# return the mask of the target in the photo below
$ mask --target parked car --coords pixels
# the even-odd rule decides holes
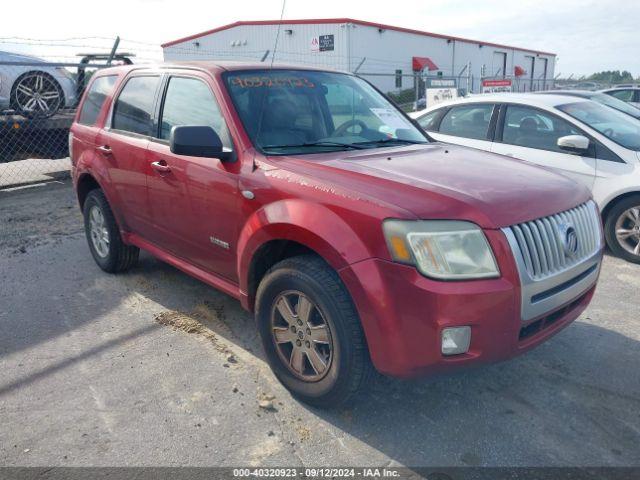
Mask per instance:
[[[343,404],[368,382],[374,367],[383,374],[405,377],[448,371],[513,357],[541,343],[574,320],[591,300],[599,273],[602,253],[601,226],[596,206],[585,187],[545,169],[479,151],[429,142],[428,137],[366,81],[347,73],[258,64],[206,63],[111,68],[97,73],[84,96],[70,134],[72,176],[84,217],[88,246],[97,264],[107,272],[122,272],[135,264],[140,248],[237,299],[255,316],[268,362],[279,380],[303,401],[322,406]]]
[[[453,102],[426,110],[418,116],[417,121],[435,139],[514,157],[554,169],[586,185],[591,191],[602,212],[607,243],[615,254],[631,262],[640,263],[640,121],[593,101],[566,95],[543,95],[530,93],[485,95]]]
[[[64,107],[74,107],[76,100],[76,84],[71,74],[67,69],[48,65],[45,60],[32,56],[0,51],[0,112],[10,109],[28,117],[35,117],[44,118],[52,116]],[[30,63],[35,65],[7,65],[8,62]]]
[[[606,94],[628,103],[632,105],[637,108],[640,108],[640,86],[623,86],[602,90],[600,91],[605,94]]]
[[[558,94],[568,96],[572,96],[591,100],[626,114],[640,121],[640,109],[632,106],[625,102],[614,97],[601,92],[596,92],[584,90],[553,90],[549,91],[535,92],[538,94]]]

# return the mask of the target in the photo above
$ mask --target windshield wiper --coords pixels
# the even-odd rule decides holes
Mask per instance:
[[[265,149],[293,148],[302,148],[320,146],[337,147],[355,149],[361,149],[365,148],[356,144],[327,141],[318,141],[314,142],[307,142],[300,144],[274,145],[263,146],[262,148]]]
[[[365,142],[356,142],[355,145],[378,144],[400,143],[411,144],[425,144],[430,143],[425,141],[419,141],[409,140],[394,138],[384,138],[384,139],[364,141]]]

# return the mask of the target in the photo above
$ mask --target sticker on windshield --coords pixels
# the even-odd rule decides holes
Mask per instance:
[[[396,111],[392,108],[370,108],[370,111],[380,119],[385,125],[394,130],[407,128],[407,123],[405,119]]]
[[[232,77],[231,82],[233,86],[245,88],[278,87],[301,88],[315,88],[315,84],[306,78],[302,77],[282,77],[260,76],[253,76],[251,77]]]

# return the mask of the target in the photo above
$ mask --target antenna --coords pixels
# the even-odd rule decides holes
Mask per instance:
[[[278,43],[282,25],[285,10],[286,4],[286,0],[283,0],[280,18],[280,22],[279,22],[276,36],[272,58],[270,67],[272,68],[277,50]]]
[[[273,54],[272,55],[269,70],[273,69],[273,65],[275,60],[279,38],[283,21],[284,14],[286,5],[286,0],[282,0],[282,6],[281,11],[280,20],[278,24],[277,32],[274,44]],[[264,112],[267,95],[267,91],[265,90],[262,96],[256,136],[256,140],[259,141],[262,127],[263,119]],[[254,164],[253,169],[255,170],[256,166],[255,161],[255,152],[254,155]],[[268,56],[268,50],[267,53]]]

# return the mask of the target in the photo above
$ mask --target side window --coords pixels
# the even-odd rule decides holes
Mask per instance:
[[[232,147],[227,127],[216,100],[209,87],[202,81],[194,78],[172,77],[169,81],[165,96],[160,125],[160,139],[169,139],[172,127],[184,125],[199,126],[211,126],[220,137],[224,146],[228,148]]]
[[[442,112],[442,108],[428,113],[422,116],[417,119],[418,124],[426,131],[436,131],[436,127],[438,120],[441,116]]]
[[[555,116],[536,109],[524,106],[509,105],[506,111],[502,141],[508,144],[525,147],[566,153],[557,146],[557,139],[567,135],[582,135],[582,133],[568,122]]]
[[[474,139],[487,140],[487,136],[494,104],[476,104],[474,105],[466,105],[453,107],[446,113],[441,122],[439,131],[440,133]]]
[[[159,83],[159,76],[141,76],[139,77],[133,77],[128,80],[115,103],[112,121],[112,128],[118,130],[126,131],[143,135],[152,135],[152,123],[151,121],[156,90]]]
[[[634,101],[634,90],[621,89],[620,90],[616,90],[608,92],[607,93],[612,96],[626,102],[630,102]]]
[[[117,79],[117,75],[112,75],[95,78],[87,93],[79,116],[78,123],[85,125],[94,125],[106,99],[111,93]]]

